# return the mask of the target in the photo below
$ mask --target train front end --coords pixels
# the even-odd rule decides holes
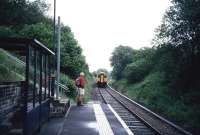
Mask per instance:
[[[97,87],[101,88],[105,88],[107,85],[107,75],[104,73],[102,72],[98,74],[97,77]]]

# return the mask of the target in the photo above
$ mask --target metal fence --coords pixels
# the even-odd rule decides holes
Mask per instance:
[[[21,82],[6,82],[2,83],[1,81],[0,86],[0,122],[1,122],[7,118],[12,117],[12,114],[17,110],[15,109],[20,108],[21,100]]]

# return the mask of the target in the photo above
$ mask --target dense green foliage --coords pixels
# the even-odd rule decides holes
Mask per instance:
[[[16,28],[17,29],[21,29],[21,26],[22,28],[24,24],[33,24],[39,22],[41,22],[46,19],[44,16],[45,11],[49,10],[48,9],[48,7],[44,0],[36,0],[32,2],[26,1],[28,0],[1,0],[0,3],[0,14],[1,12],[0,18],[1,22],[0,23],[1,26],[12,26]]]
[[[0,3],[0,37],[14,37],[31,38],[35,38],[42,42],[46,46],[53,50],[53,20],[45,15],[48,10],[48,4],[43,0],[36,0],[32,1],[22,0],[1,0]],[[88,65],[86,63],[85,58],[82,54],[82,50],[78,43],[74,37],[73,33],[69,27],[62,24],[61,31],[61,72],[63,73],[61,78],[61,82],[69,87],[71,92],[70,94],[74,96],[75,90],[74,79],[78,76],[81,71],[85,72],[87,76],[89,73]],[[5,68],[1,68],[0,70],[6,70]],[[1,61],[4,59],[0,59]],[[12,79],[14,78],[9,78]]]
[[[155,49],[143,48],[145,49],[138,50],[140,51],[135,51],[132,60],[133,58],[132,63],[128,64],[124,69],[123,73],[125,78],[126,78],[130,81],[128,82],[135,82],[140,81],[149,73],[152,68],[153,64],[152,58],[155,52]]]
[[[145,48],[138,50],[134,50],[132,54],[132,58],[128,61],[122,57],[119,58],[120,54],[116,47],[111,58],[111,63],[113,67],[112,75],[115,81],[112,85],[132,98],[176,122],[195,134],[200,132],[198,125],[200,125],[200,112],[198,108],[200,108],[200,70],[200,18],[199,20],[200,12],[200,1],[194,0],[186,1],[188,0],[172,0],[172,6],[167,10],[162,22],[158,29],[156,31],[156,35],[153,41],[154,47],[152,48]],[[126,50],[127,47],[120,46],[120,50]],[[118,71],[120,77],[116,77],[115,72]],[[121,64],[114,64],[118,62]]]
[[[174,81],[176,81],[176,85],[181,87],[181,88],[189,90],[191,87],[199,89],[200,78],[200,70],[199,72],[200,65],[199,61],[200,57],[200,22],[199,18],[200,12],[199,7],[200,9],[200,1],[192,0],[188,1],[176,0],[172,0],[173,4],[167,12],[160,27],[158,29],[157,36],[155,39],[156,43],[162,46],[170,46],[170,49],[174,51],[175,56],[172,57],[176,59],[175,63],[176,62],[179,73],[177,73],[175,69],[174,71],[177,75]]]
[[[120,45],[119,47],[115,48],[115,49],[112,54],[112,56],[110,60],[111,61],[111,65],[113,66],[112,76],[116,79],[118,80],[118,79],[122,78],[122,72],[126,66],[128,64],[132,62],[133,54],[134,50],[130,47],[126,46],[122,46]]]

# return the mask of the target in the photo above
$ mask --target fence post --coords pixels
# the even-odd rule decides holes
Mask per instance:
[[[52,76],[51,87],[51,97],[54,97],[55,84],[55,76]]]

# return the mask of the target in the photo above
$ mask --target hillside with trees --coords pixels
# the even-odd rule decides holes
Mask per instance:
[[[28,1],[26,0],[1,0],[0,3],[0,37],[8,37],[31,38],[36,38],[53,51],[53,19],[46,15],[50,6],[43,0]],[[81,71],[85,72],[88,80],[92,79],[89,72],[89,69],[84,56],[82,54],[82,49],[79,45],[77,41],[74,37],[73,33],[70,28],[71,27],[61,24],[61,73],[62,71],[61,78],[61,82],[69,87],[70,91],[70,95],[74,95],[75,91],[74,79],[78,76]],[[15,77],[20,76],[23,78],[23,75],[20,74],[20,65],[13,62],[12,64],[18,69],[12,72],[8,72],[12,69],[16,69],[9,65],[6,61],[12,62],[14,60],[9,60],[9,58],[6,54],[8,53],[0,49],[1,52],[0,57],[1,64],[0,65],[0,71],[2,71],[0,75],[0,80],[4,80],[21,79]],[[7,66],[3,65],[6,63]]]
[[[155,37],[152,42],[153,46],[152,48],[142,48],[138,51],[126,46],[119,46],[113,51],[111,59],[111,64],[113,67],[112,76],[115,80],[112,85],[118,90],[151,109],[185,128],[195,134],[198,134],[200,131],[199,127],[200,123],[200,71],[200,21],[199,17],[200,15],[200,1],[194,0],[186,1],[188,0],[172,0],[172,4],[166,12],[163,18],[161,25],[157,28]]]

